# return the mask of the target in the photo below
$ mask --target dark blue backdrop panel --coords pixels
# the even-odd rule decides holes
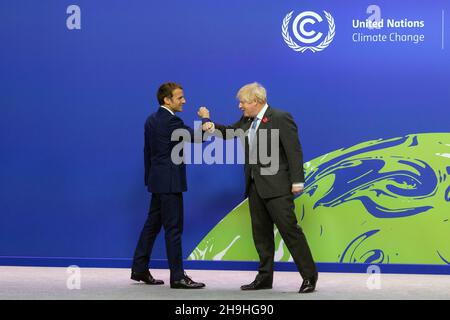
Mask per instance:
[[[0,256],[111,258],[130,258],[147,212],[149,196],[143,184],[143,125],[147,116],[157,108],[156,89],[164,81],[176,81],[184,85],[187,103],[181,117],[192,125],[198,106],[206,104],[217,121],[230,123],[241,117],[234,94],[244,83],[259,81],[268,89],[269,103],[292,113],[299,125],[305,161],[333,150],[369,140],[422,132],[448,132],[450,67],[448,48],[442,49],[441,16],[443,9],[450,13],[448,1],[377,1],[383,13],[398,20],[407,17],[426,21],[426,27],[419,31],[427,36],[424,44],[358,45],[349,41],[352,31],[351,18],[365,19],[369,1],[207,1],[30,1],[20,0],[0,2],[0,85]],[[238,165],[210,166],[190,165],[188,169],[189,190],[185,195],[185,228],[183,250],[186,258],[208,231],[242,200],[243,186],[242,167]],[[324,52],[299,54],[288,47],[281,36],[281,23],[286,14],[293,10],[329,11],[336,20],[336,37]],[[68,30],[66,9],[71,3],[81,7],[82,30]],[[159,237],[152,258],[166,259],[163,237]]]

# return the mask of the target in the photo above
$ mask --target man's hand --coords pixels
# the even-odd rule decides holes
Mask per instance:
[[[292,188],[291,192],[295,195],[297,195],[303,192],[304,191],[304,187],[302,186],[295,186],[297,187],[292,186]]]
[[[205,107],[200,107],[198,111],[198,115],[202,118],[209,118],[210,116],[209,110]]]
[[[215,127],[213,122],[205,122],[202,126],[202,130],[205,131],[207,131],[211,133],[213,132]]]

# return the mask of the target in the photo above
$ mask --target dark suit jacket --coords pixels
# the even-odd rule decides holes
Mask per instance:
[[[272,175],[264,175],[260,173],[265,169],[271,165],[263,163],[258,154],[255,161],[251,161],[255,164],[250,163],[250,151],[247,134],[245,138],[245,179],[246,183],[245,194],[247,197],[251,180],[251,176],[253,176],[258,193],[263,198],[270,198],[290,194],[293,183],[297,183],[304,182],[303,158],[301,146],[298,136],[298,129],[291,114],[277,109],[269,107],[264,115],[265,121],[261,121],[256,134],[258,137],[258,148],[261,147],[261,129],[267,129],[267,144],[266,149],[269,153],[269,156],[274,156],[270,154],[271,134],[272,129],[279,129],[279,148],[278,152],[279,166],[279,170]],[[242,117],[236,123],[230,126],[226,126],[215,123],[216,129],[220,131],[224,139],[228,139],[237,137],[226,133],[226,129],[241,129],[247,132],[251,125],[252,120],[246,117]],[[258,149],[251,147],[252,152]]]
[[[172,133],[177,129],[184,129],[188,130],[192,138],[196,136],[193,129],[185,125],[183,121],[179,117],[160,107],[157,111],[148,117],[145,124],[144,164],[145,168],[144,180],[149,192],[156,193],[177,193],[187,191],[186,174],[186,167],[184,163],[178,164],[173,163],[171,159],[172,150],[180,141],[171,141]]]

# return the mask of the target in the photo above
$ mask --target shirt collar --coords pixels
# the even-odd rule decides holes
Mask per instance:
[[[171,110],[165,106],[161,105],[160,107],[166,110],[172,114],[173,115],[175,115],[175,113]]]
[[[268,105],[267,102],[261,110],[256,117],[259,120],[261,120],[266,112],[268,108]]]

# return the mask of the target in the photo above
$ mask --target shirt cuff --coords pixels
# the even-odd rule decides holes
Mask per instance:
[[[299,188],[304,188],[304,183],[294,183],[293,182],[292,187],[296,188],[301,187]]]

